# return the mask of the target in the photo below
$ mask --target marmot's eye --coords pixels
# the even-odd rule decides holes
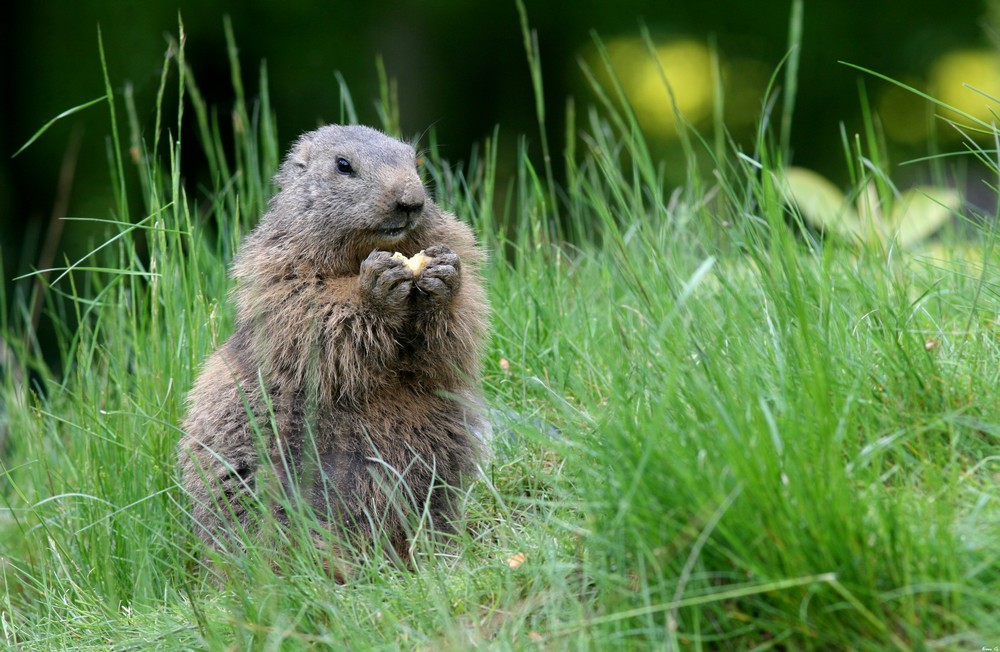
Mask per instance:
[[[354,170],[349,161],[343,158],[338,158],[336,161],[336,168],[339,174],[348,175],[353,174]]]

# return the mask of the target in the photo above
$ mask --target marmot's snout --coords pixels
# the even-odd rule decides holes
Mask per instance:
[[[409,180],[401,187],[397,189],[395,201],[395,210],[409,216],[411,220],[419,213],[423,210],[426,195],[423,187],[418,178],[414,180]]]
[[[387,213],[378,230],[380,237],[388,243],[401,237],[418,223],[424,209],[426,198],[426,193],[423,186],[418,177],[414,175],[393,186],[387,191]]]

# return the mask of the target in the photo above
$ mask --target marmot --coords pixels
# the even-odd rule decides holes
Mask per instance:
[[[179,448],[183,485],[192,498],[199,536],[212,545],[227,541],[236,523],[252,532],[256,519],[245,498],[253,495],[264,471],[291,495],[307,500],[319,519],[363,544],[382,535],[405,560],[409,543],[407,514],[428,514],[435,530],[448,532],[457,513],[452,490],[477,473],[477,460],[488,431],[479,384],[481,359],[488,328],[488,307],[479,269],[485,257],[470,228],[430,200],[418,174],[414,148],[370,127],[334,125],[304,134],[293,146],[274,177],[278,189],[259,225],[244,239],[234,261],[236,331],[207,361],[188,397],[189,407]],[[423,251],[423,269],[410,269],[404,260]],[[285,521],[284,509],[270,508],[280,523]]]

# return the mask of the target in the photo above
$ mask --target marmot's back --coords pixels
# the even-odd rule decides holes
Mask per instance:
[[[235,334],[209,358],[189,396],[190,406],[179,451],[184,485],[192,497],[201,537],[216,544],[227,540],[236,522],[246,529],[253,522],[246,498],[258,489],[259,470],[266,467],[279,484],[310,501],[318,513],[363,541],[372,536],[371,523],[380,523],[398,551],[406,550],[406,513],[429,506],[435,528],[446,529],[456,514],[450,491],[434,487],[459,485],[474,473],[480,443],[469,431],[485,432],[479,386],[480,360],[487,331],[488,310],[479,274],[483,256],[469,228],[438,208],[427,196],[416,169],[414,149],[369,127],[330,126],[303,135],[290,151],[274,179],[280,187],[258,227],[244,240],[233,267],[237,316]],[[423,251],[422,268],[405,260]]]

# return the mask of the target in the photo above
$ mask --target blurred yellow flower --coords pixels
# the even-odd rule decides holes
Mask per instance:
[[[640,38],[626,38],[610,42],[606,48],[614,71],[642,127],[654,135],[673,137],[677,135],[675,110],[664,77],[673,93],[677,111],[690,121],[696,122],[708,116],[711,111],[713,96],[711,53],[706,46],[693,40],[679,40],[655,46],[655,59]]]
[[[933,97],[961,112],[988,123],[995,121],[991,111],[1000,110],[1000,99],[991,99],[1000,97],[1000,55],[993,51],[984,49],[976,50],[954,50],[939,58],[932,67],[930,74],[930,91]]]

